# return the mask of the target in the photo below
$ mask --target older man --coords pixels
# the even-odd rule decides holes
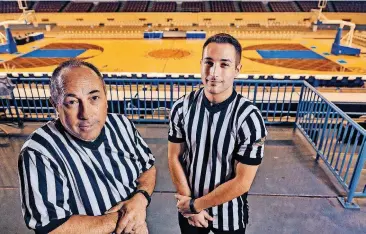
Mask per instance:
[[[63,63],[55,70],[50,81],[51,101],[57,111],[58,118],[48,123],[34,132],[25,143],[21,151],[18,165],[21,189],[22,209],[26,225],[38,233],[112,233],[147,233],[146,218],[146,210],[155,185],[156,171],[154,164],[154,157],[132,122],[122,115],[112,114],[107,114],[107,98],[103,79],[98,69],[89,63],[75,60],[71,60]]]

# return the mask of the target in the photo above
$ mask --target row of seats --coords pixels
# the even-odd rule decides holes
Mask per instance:
[[[273,12],[296,12],[298,11],[295,7],[293,2],[270,2],[269,1],[268,6]]]
[[[267,12],[267,10],[263,2],[242,2],[240,3],[241,11],[246,12]]]
[[[212,1],[214,2],[210,2],[211,10],[213,12],[234,12],[236,11],[234,5],[235,4],[231,1]]]
[[[154,2],[153,6],[152,7],[151,12],[174,12],[176,11],[177,3],[175,2]]]
[[[28,1],[28,8],[33,9],[37,12],[148,12],[173,12],[178,11],[177,2],[173,1],[167,2],[153,2],[149,9],[150,1],[124,1],[104,2],[96,3],[92,1],[88,2],[60,1]],[[308,12],[312,9],[318,9],[318,1],[286,1],[268,2],[267,7],[263,1],[251,2],[217,1],[211,1],[207,4],[203,2],[182,2],[180,11],[185,12],[234,12],[238,11],[247,12]],[[323,10],[329,12],[333,11],[338,12],[366,12],[366,1],[334,1],[327,3],[327,7]],[[18,7],[17,1],[0,1],[0,13],[17,13],[21,12]]]
[[[204,6],[203,2],[183,2],[181,6],[181,11],[186,12],[204,12],[206,11]]]

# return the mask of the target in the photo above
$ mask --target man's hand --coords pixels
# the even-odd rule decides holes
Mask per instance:
[[[146,213],[147,201],[145,197],[141,194],[137,193],[130,199],[126,201],[120,202],[105,213],[117,212],[119,209],[122,213],[122,217],[118,220],[117,225],[116,232],[117,234],[124,233],[134,233],[138,230],[145,234],[144,229],[140,226],[146,226]]]
[[[144,224],[137,227],[136,230],[131,233],[132,234],[148,234],[148,230],[146,222]]]
[[[187,218],[188,219],[188,223],[192,226],[206,228],[208,228],[209,224],[208,221],[213,221],[213,217],[212,217],[204,210],[198,214],[192,215]]]
[[[179,212],[184,216],[192,214],[189,204],[190,204],[191,197],[181,195],[177,194],[176,193],[175,197],[177,200],[177,207]]]

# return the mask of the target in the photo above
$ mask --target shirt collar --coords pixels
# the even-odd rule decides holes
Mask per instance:
[[[207,98],[203,89],[203,103],[206,108],[211,112],[217,112],[227,107],[235,98],[237,94],[237,93],[234,89],[230,97],[223,101],[223,102],[215,104],[211,103]]]
[[[97,149],[101,145],[105,138],[105,127],[102,128],[101,132],[97,138],[93,141],[85,141],[78,138],[69,133],[62,124],[59,118],[55,121],[55,125],[58,130],[62,133],[66,133],[67,134],[78,144],[84,147],[92,149]]]

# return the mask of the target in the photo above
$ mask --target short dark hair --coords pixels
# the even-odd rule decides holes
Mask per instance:
[[[96,67],[92,64],[81,60],[73,59],[61,63],[53,72],[50,81],[50,91],[52,100],[54,101],[56,105],[60,103],[60,95],[63,94],[64,90],[63,85],[63,72],[66,70],[71,68],[84,67],[88,68],[94,72],[102,81],[104,85],[104,82],[103,77],[97,67]]]
[[[204,50],[208,44],[212,43],[225,44],[230,44],[234,46],[236,53],[236,64],[239,64],[241,60],[242,48],[242,47],[238,40],[236,39],[232,36],[228,34],[224,33],[219,33],[208,38],[206,41],[203,46],[203,52]]]

